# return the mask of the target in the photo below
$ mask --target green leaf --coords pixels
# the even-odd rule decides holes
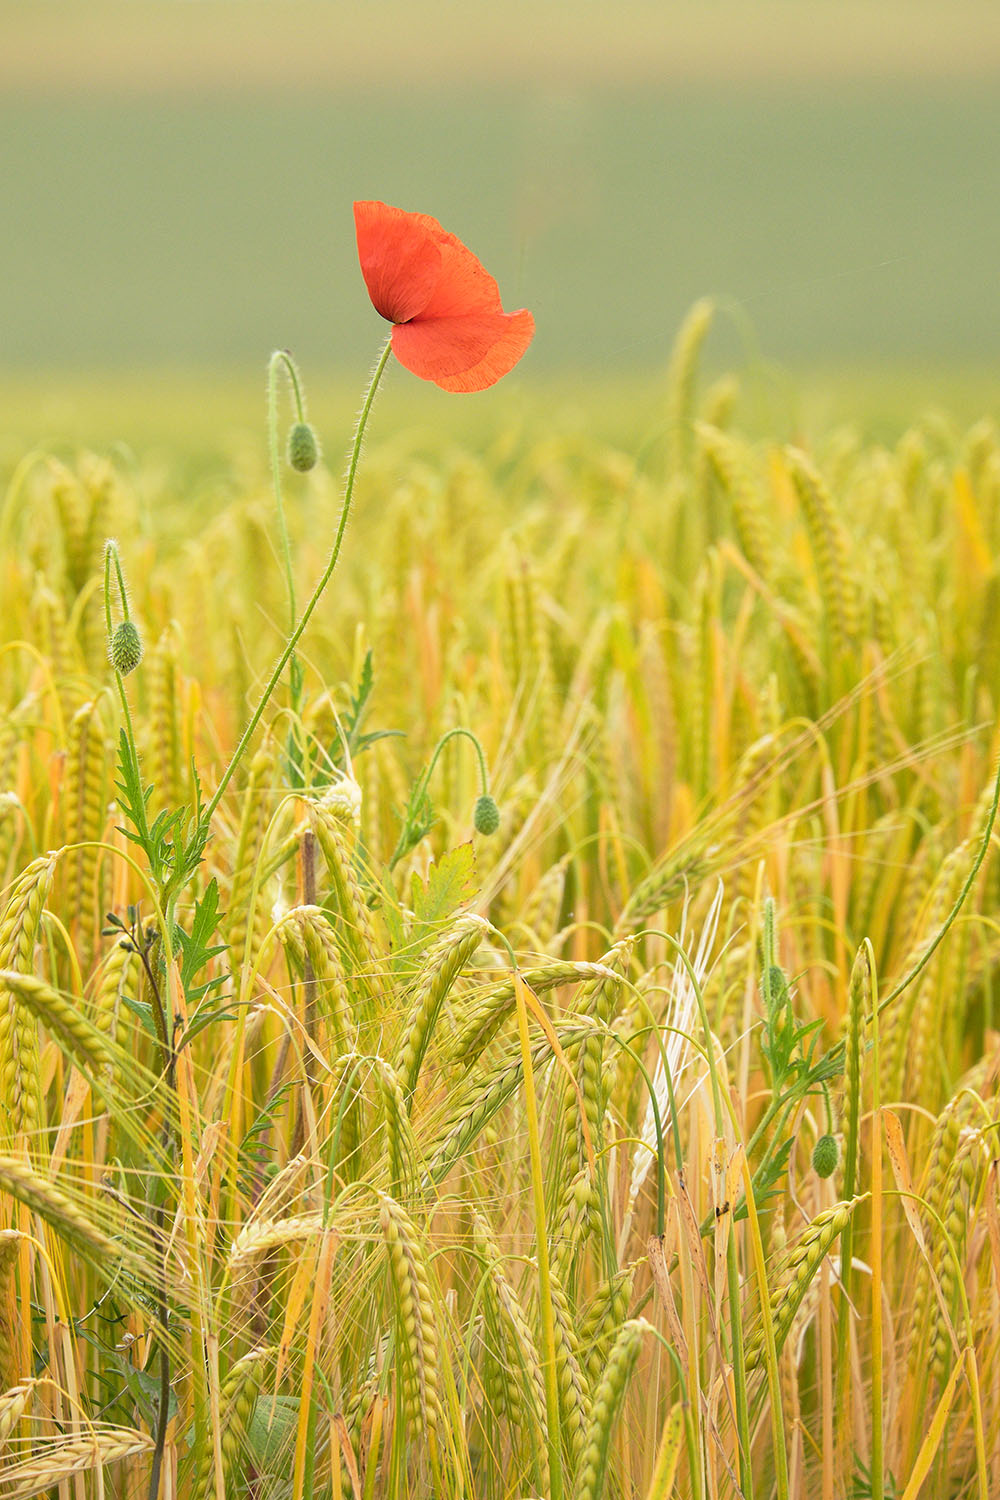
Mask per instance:
[[[153,1018],[153,1014],[151,1006],[122,992],[121,999],[122,1003],[138,1018],[142,1026],[153,1038],[158,1040],[158,1035]]]
[[[126,732],[122,728],[119,738],[118,768],[121,779],[115,783],[121,805],[135,831],[130,837],[147,851],[150,837],[146,813],[146,807],[152,788],[143,791],[138,761]]]
[[[299,1416],[300,1397],[280,1394],[261,1396],[256,1399],[247,1430],[247,1440],[256,1468],[267,1470],[281,1465],[287,1469]]]
[[[181,978],[187,994],[199,970],[212,958],[225,950],[225,944],[211,944],[210,940],[217,928],[220,916],[218,883],[214,876],[196,902],[189,934],[179,928],[176,935],[182,953]]]
[[[344,717],[344,726],[349,750],[353,755],[359,747],[358,739],[360,728],[374,684],[373,655],[370,647],[365,655],[357,690],[352,697],[349,709]]]
[[[233,998],[228,996],[221,998],[217,1005],[197,1009],[190,1018],[178,1045],[178,1051],[192,1042],[204,1029],[217,1022],[237,1020],[240,1013],[240,1005],[226,1003]],[[188,999],[201,999],[212,989],[224,981],[220,979],[198,987],[189,994]]]
[[[360,734],[355,737],[352,744],[352,755],[356,758],[359,753],[371,745],[381,740],[394,737],[405,738],[404,731],[393,729],[384,729]]]
[[[790,1137],[770,1156],[762,1164],[752,1179],[755,1205],[760,1209],[766,1207],[767,1202],[775,1193],[776,1187],[786,1170],[788,1161],[795,1139]],[[744,1198],[734,1212],[734,1222],[747,1218],[747,1206]]]
[[[416,873],[413,877],[411,899],[411,907],[418,921],[429,927],[444,921],[463,904],[473,898],[477,890],[473,845],[469,842],[460,845],[446,853],[430,866],[426,885]]]

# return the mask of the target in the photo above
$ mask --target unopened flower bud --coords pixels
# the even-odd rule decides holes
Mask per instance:
[[[125,620],[120,623],[113,632],[109,653],[112,665],[122,676],[127,675],[135,669],[142,660],[143,648],[139,631],[132,620]]]
[[[307,422],[297,422],[291,429],[288,445],[288,460],[291,467],[298,472],[307,472],[314,468],[318,460],[319,452],[317,441],[312,427]]]
[[[770,992],[770,1004],[776,1012],[788,1001],[788,982],[782,969],[777,965],[771,965],[767,975],[762,975],[761,982],[761,989],[762,997],[766,1000],[768,996],[768,987]]]
[[[830,1177],[837,1168],[840,1156],[838,1143],[833,1135],[825,1134],[817,1139],[812,1156],[812,1166],[818,1176],[825,1179]]]
[[[478,799],[475,805],[473,822],[475,830],[482,835],[490,836],[496,833],[500,825],[500,813],[496,802],[490,794],[483,794]]]

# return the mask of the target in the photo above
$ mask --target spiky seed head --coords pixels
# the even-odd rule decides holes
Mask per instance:
[[[483,836],[490,836],[496,833],[500,825],[500,813],[496,802],[490,794],[483,794],[477,800],[474,811],[474,829]]]
[[[298,472],[307,472],[314,468],[319,459],[319,448],[313,428],[306,422],[296,422],[290,430],[288,445],[288,460],[291,467]]]
[[[833,1135],[825,1134],[817,1139],[813,1150],[812,1161],[813,1168],[819,1177],[826,1179],[830,1177],[836,1169],[839,1162],[839,1147],[836,1139]]]
[[[109,652],[111,663],[122,676],[128,675],[140,664],[143,654],[143,646],[139,631],[132,620],[123,620],[115,629],[112,636]]]

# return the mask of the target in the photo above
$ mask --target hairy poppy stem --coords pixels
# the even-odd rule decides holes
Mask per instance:
[[[268,419],[271,471],[288,595],[290,628],[294,627],[296,616],[296,604],[290,543],[284,509],[283,499],[277,409],[277,370],[283,365],[291,383],[298,421],[304,421],[304,414],[300,383],[294,362],[287,351],[277,350],[272,353],[268,365]]]
[[[391,340],[387,340],[376,364],[356,425],[346,478],[340,521],[327,565],[273,669],[259,701],[224,772],[214,795],[204,811],[205,824],[211,819],[257,727],[276,686],[332,576],[338,560],[349,514],[363,438],[376,392],[391,352]]]

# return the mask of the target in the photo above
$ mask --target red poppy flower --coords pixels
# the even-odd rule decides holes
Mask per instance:
[[[394,325],[391,336],[393,352],[407,370],[454,393],[485,390],[508,372],[524,354],[534,334],[534,318],[527,310],[504,313],[497,284],[474,255],[457,237],[443,230],[437,220],[427,215],[404,211],[376,201],[354,202],[359,260],[374,308]]]

